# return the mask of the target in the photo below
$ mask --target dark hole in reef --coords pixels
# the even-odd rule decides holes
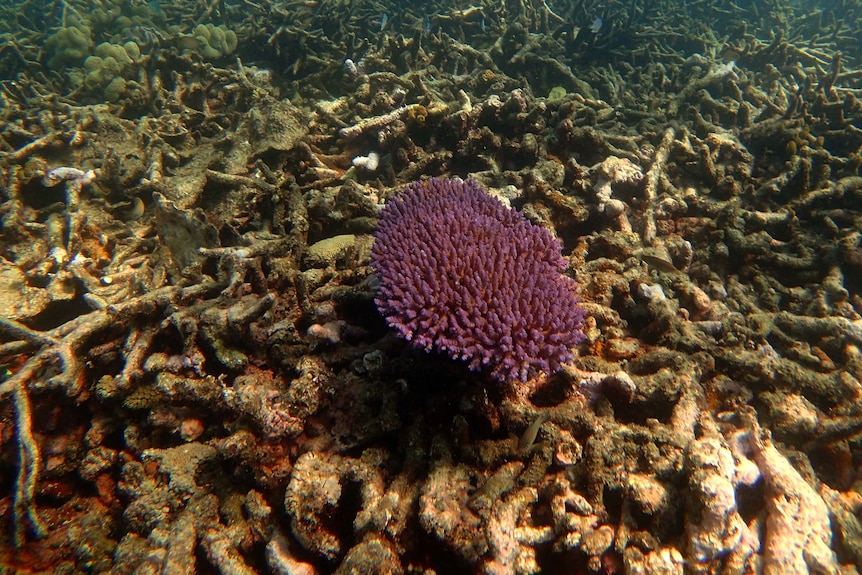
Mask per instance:
[[[598,227],[595,222],[598,218],[594,219],[590,216],[585,222],[579,222],[569,223],[557,231],[563,246],[562,254],[568,255],[576,248],[583,237],[589,234]]]
[[[853,469],[859,469],[859,466],[862,465],[862,436],[857,436],[853,439],[848,441],[848,448],[853,456]]]
[[[164,330],[156,340],[152,348],[152,352],[162,352],[170,356],[183,353],[184,349],[184,342],[183,337],[179,331],[173,325],[171,328]]]
[[[818,477],[831,488],[840,491],[845,491],[851,488],[855,475],[852,471],[856,468],[850,452],[846,450],[842,441],[834,444],[807,450],[809,460]]]
[[[619,523],[621,518],[624,495],[622,490],[605,486],[603,493],[603,503],[608,516],[607,523],[613,525]]]
[[[17,446],[15,441],[8,441],[3,443],[3,447],[0,451],[0,458],[4,463],[9,471],[0,475],[0,490],[5,494],[10,494],[14,492],[14,485],[16,481],[16,473],[11,472],[13,465],[18,465],[18,453]],[[14,417],[11,406],[11,402],[7,402],[6,407],[0,411],[0,416],[6,421],[12,421]],[[0,536],[5,536],[5,531],[11,522],[9,521],[4,521],[4,525],[0,525]],[[7,508],[11,511],[11,507]]]
[[[663,508],[652,514],[644,512],[637,504],[629,505],[630,516],[637,530],[650,534],[662,540],[682,536],[684,532],[683,514],[680,509],[684,504],[682,500],[670,499]],[[671,488],[685,491],[685,485],[676,485]]]
[[[371,332],[372,339],[377,339],[385,334],[389,329],[384,318],[379,312],[371,294],[360,289],[354,289],[339,295],[337,299],[338,306],[337,311],[338,317],[353,325],[358,325]]]
[[[558,405],[563,403],[573,396],[576,392],[576,383],[573,383],[568,376],[561,375],[557,375],[548,379],[530,398],[531,402],[538,407],[549,407]]]
[[[535,526],[544,526],[553,527],[554,523],[553,513],[549,505],[541,501],[531,505],[532,524]]]
[[[287,172],[294,170],[302,158],[298,157],[292,157],[289,153],[271,148],[267,148],[254,157],[257,162],[261,162],[267,167],[274,171],[283,169]],[[292,156],[298,156],[298,152],[293,152]],[[292,164],[287,166],[288,161]],[[249,158],[250,163],[253,158]]]
[[[457,414],[466,417],[470,437],[495,438],[505,438],[507,432],[494,426],[485,408],[480,407],[486,403],[492,406],[498,405],[502,400],[500,385],[483,374],[470,371],[463,362],[453,360],[441,352],[427,352],[412,349],[407,342],[398,342],[403,353],[393,350],[388,365],[384,369],[383,377],[388,381],[403,379],[406,383],[406,394],[399,402],[399,414],[403,421],[412,421],[418,412],[425,419],[427,428],[449,436],[454,435],[453,420]]]
[[[588,556],[581,550],[575,549],[564,552],[555,551],[550,543],[536,546],[536,561],[540,568],[541,573],[553,574],[572,573],[570,574],[588,573]]]
[[[90,381],[99,382],[102,377],[107,376],[113,379],[116,376],[122,371],[126,364],[126,354],[122,347],[123,342],[114,340],[112,347],[100,347],[96,350],[89,350],[90,361],[89,366]]]
[[[409,343],[399,339],[400,347],[394,348],[390,357],[392,373],[397,377],[402,377],[406,379],[410,390],[421,390],[422,395],[450,394],[453,398],[459,394],[458,384],[462,381],[472,381],[481,379],[481,375],[468,369],[465,363],[451,358],[443,352],[433,350],[429,352],[413,348]]]
[[[200,462],[195,470],[194,480],[197,485],[209,492],[215,491],[217,492],[224,486],[225,478],[228,476],[227,471],[220,460],[211,459]]]
[[[403,565],[416,565],[431,569],[436,573],[456,575],[472,575],[476,573],[476,565],[469,562],[457,555],[435,536],[426,533],[418,523],[418,518],[412,518],[409,531],[417,536],[411,538],[406,544],[407,548],[402,556]]]
[[[746,524],[750,524],[763,510],[763,503],[765,498],[763,481],[758,480],[755,484],[751,485],[739,484],[736,489],[736,500],[738,512]]]
[[[219,269],[219,258],[215,257],[209,257],[204,260],[202,268],[202,273],[210,276],[216,278],[220,276]]]
[[[42,210],[54,204],[65,204],[67,200],[66,188],[64,182],[55,186],[46,186],[41,178],[36,178],[24,184],[19,195],[25,205],[38,210]],[[49,211],[54,212],[60,211],[60,205],[42,213],[46,218]]]
[[[340,452],[343,456],[357,459],[361,457],[368,447],[368,441],[360,441],[360,437],[352,433],[347,433],[345,434],[336,436],[337,442],[339,445],[348,446],[340,449]]]
[[[332,526],[342,544],[342,550],[345,552],[351,548],[356,544],[353,527],[353,520],[358,514],[362,508],[361,485],[358,481],[344,481],[342,478],[342,493],[338,505],[338,511],[335,516],[346,520]]]
[[[84,302],[76,298],[68,301],[55,301],[50,303],[28,323],[31,328],[38,331],[47,331],[55,328],[82,315],[89,313],[93,310]]]
[[[43,277],[36,276],[28,278],[28,285],[32,287],[45,288],[49,285],[51,277],[47,276],[41,276]]]
[[[818,347],[835,363],[841,365],[847,361],[846,348],[846,342],[843,336],[837,336],[835,337],[824,337]],[[820,370],[825,372],[831,370],[824,367],[822,363],[819,367]]]
[[[37,507],[58,509],[68,504],[77,497],[92,497],[97,495],[95,486],[70,473],[45,477],[40,477],[40,484],[37,488],[34,500]]]
[[[651,527],[653,516],[644,512],[636,505],[629,505],[630,518],[634,521],[634,526],[639,530],[647,530]]]
[[[212,562],[206,553],[204,546],[199,544],[195,546],[195,569],[196,575],[217,575],[221,572],[214,567],[213,568]]]
[[[267,558],[267,554],[266,550],[268,541],[258,541],[253,544],[250,552],[244,553],[244,558],[252,573],[267,573],[274,572]],[[295,558],[302,561],[296,553],[293,554]],[[308,562],[306,559],[304,562]]]
[[[665,423],[669,421],[676,401],[665,397],[654,394],[648,398],[635,398],[634,400],[612,390],[603,388],[602,392],[604,396],[612,406],[614,411],[614,418],[618,423],[627,424],[638,424],[645,425],[650,418]]]
[[[241,234],[237,231],[235,227],[230,224],[224,224],[218,231],[220,245],[223,247],[232,247],[241,246],[243,240]]]

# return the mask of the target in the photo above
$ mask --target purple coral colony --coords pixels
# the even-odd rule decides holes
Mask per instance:
[[[0,0],[0,575],[860,575],[862,571],[862,0]]]
[[[572,348],[582,340],[583,311],[578,305],[575,281],[561,273],[566,264],[560,253],[561,245],[549,232],[489,195],[473,180],[432,179],[411,184],[381,211],[371,259],[381,284],[375,301],[391,326],[417,348],[442,350],[454,358],[465,360],[473,371],[486,366],[493,377],[501,381],[512,377],[525,381],[531,368],[552,374],[573,357]]]

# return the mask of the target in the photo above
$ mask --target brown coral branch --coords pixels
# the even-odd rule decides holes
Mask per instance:
[[[41,454],[32,432],[32,418],[29,397],[25,386],[26,380],[35,375],[34,370],[24,367],[6,383],[14,385],[13,403],[15,410],[16,427],[19,451],[19,467],[14,498],[14,540],[16,547],[21,547],[25,541],[25,519],[29,521],[35,535],[42,538],[48,531],[38,516],[34,503],[36,485],[42,464]]]
[[[14,163],[20,162],[32,156],[35,152],[51,145],[59,139],[62,133],[59,131],[53,131],[20,148],[6,157]]]
[[[672,128],[668,128],[663,135],[662,140],[656,152],[654,161],[646,175],[646,183],[644,191],[646,208],[644,215],[644,220],[643,241],[645,245],[652,245],[656,238],[657,231],[655,217],[655,204],[662,172],[667,161],[675,135],[675,130]]]

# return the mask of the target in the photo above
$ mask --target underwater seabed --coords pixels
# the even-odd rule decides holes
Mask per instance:
[[[858,1],[794,2],[527,0],[467,4],[340,0],[145,2],[28,0],[0,5],[0,562],[13,573],[436,573],[853,574],[862,569],[862,162],[862,6]],[[444,260],[418,292],[400,289],[397,264],[387,268],[386,293],[407,301],[404,329],[390,329],[372,256],[379,211],[410,183],[432,177],[473,179],[490,195],[527,218],[562,256],[562,277],[534,285],[577,286],[578,309],[569,295],[562,300],[584,337],[572,351],[555,349],[550,361],[536,350],[551,337],[537,329],[510,342],[497,335],[511,322],[562,315],[545,294],[504,303],[512,314],[483,323],[503,305],[492,299],[519,269],[502,256],[469,279]],[[426,286],[463,294],[461,276],[472,290],[447,321],[471,326],[469,351],[436,336],[442,315],[420,310]],[[493,366],[517,347],[526,382]],[[552,343],[579,341],[580,335],[555,333]]]

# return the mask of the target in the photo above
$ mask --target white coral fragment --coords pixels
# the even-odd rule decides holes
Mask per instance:
[[[760,436],[759,430],[755,429],[749,436],[754,459],[763,476],[768,496],[763,570],[763,575],[786,575],[835,574],[839,573],[837,557],[830,547],[832,533],[828,508],[821,497],[769,440]]]
[[[612,196],[612,185],[617,183],[636,184],[642,180],[644,175],[639,166],[627,159],[614,156],[609,156],[602,162],[589,169],[598,175],[595,190],[600,210],[605,211],[606,207]]]
[[[755,551],[755,539],[737,510],[735,484],[736,466],[732,452],[720,437],[712,436],[693,441],[687,456],[687,466],[690,470],[689,484],[691,496],[692,512],[686,520],[686,532],[691,555],[698,564],[707,567],[729,555],[734,555],[734,563],[741,564]]]
[[[372,172],[376,171],[379,166],[379,154],[372,152],[365,156],[357,156],[352,161],[353,166]]]

